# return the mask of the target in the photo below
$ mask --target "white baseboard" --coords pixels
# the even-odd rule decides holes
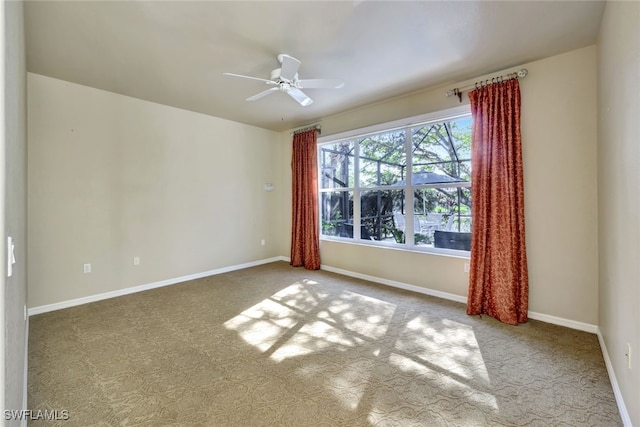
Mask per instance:
[[[463,303],[467,303],[467,297],[417,286],[400,282],[359,273],[325,265],[321,265],[321,269],[332,272],[373,282],[393,287],[454,301]],[[529,318],[542,321],[553,324],[591,333],[597,333],[598,327],[594,325],[535,312],[528,312]]]
[[[210,276],[278,261],[290,262],[290,258],[282,256],[275,257],[226,267],[185,276],[165,280],[142,285],[94,295],[31,308],[27,309],[29,316],[62,309],[107,299],[157,288]],[[320,269],[389,286],[462,303],[467,303],[467,297],[382,278],[326,265],[322,265]],[[559,317],[529,311],[529,318],[541,321],[591,333],[598,334],[598,326]]]
[[[541,313],[534,312],[528,311],[528,317],[532,319],[541,321],[582,331],[595,334],[598,332],[598,326],[596,325],[585,323],[563,318],[558,317]]]
[[[280,256],[221,268],[185,276],[160,281],[113,291],[46,305],[29,308],[28,313],[29,316],[67,308],[107,299],[135,293],[197,279],[224,273],[278,261],[283,261],[287,259]]]
[[[373,282],[393,287],[416,292],[423,294],[463,303],[467,303],[467,298],[462,296],[413,285],[391,280],[368,275],[355,272],[338,268],[325,265],[321,265],[321,269],[343,275]]]
[[[616,377],[606,346],[604,339],[599,328],[598,327],[596,332],[601,348],[606,367],[617,404],[624,427],[633,427],[631,421],[629,414],[626,408]]]

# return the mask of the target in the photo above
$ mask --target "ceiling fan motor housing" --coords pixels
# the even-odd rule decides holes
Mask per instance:
[[[281,77],[281,68],[273,69],[270,76],[272,81],[277,82],[290,82],[288,83],[294,82],[298,80],[298,73],[294,74],[293,80],[289,81]]]

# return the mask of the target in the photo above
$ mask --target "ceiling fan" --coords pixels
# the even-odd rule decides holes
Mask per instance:
[[[231,73],[223,73],[226,75],[260,81],[268,85],[275,86],[268,89],[246,99],[248,101],[254,101],[274,92],[279,91],[286,93],[303,106],[307,106],[313,103],[313,100],[300,89],[317,88],[340,88],[344,86],[344,82],[339,79],[299,79],[297,71],[301,64],[301,61],[287,54],[279,54],[277,58],[282,67],[273,70],[270,76],[270,80]]]

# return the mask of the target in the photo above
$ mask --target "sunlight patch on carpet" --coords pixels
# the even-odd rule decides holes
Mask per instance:
[[[464,379],[484,382],[485,385],[489,383],[489,378],[479,346],[471,327],[448,319],[440,319],[430,318],[426,315],[418,315],[407,323],[406,328],[397,341],[396,348],[410,354],[428,365]]]
[[[318,313],[318,317],[336,325],[341,328],[346,329],[358,335],[362,335],[367,338],[374,339],[378,339],[384,336],[394,313],[396,305],[374,298],[348,291],[343,291],[337,296],[333,298],[327,308]]]
[[[263,352],[272,360],[279,363],[289,359],[313,355],[314,359],[324,358],[323,370],[318,372],[317,365],[308,366],[303,363],[296,371],[299,377],[321,382],[346,409],[356,410],[361,404],[376,359],[354,358],[348,351],[369,346],[375,358],[397,369],[397,375],[413,375],[418,379],[436,379],[452,397],[477,405],[481,405],[491,411],[498,411],[497,399],[485,390],[490,390],[489,376],[472,328],[465,324],[425,313],[413,313],[405,318],[403,313],[398,313],[403,322],[401,327],[389,332],[397,307],[392,303],[346,290],[331,293],[303,280],[284,288],[226,322],[225,327],[238,333],[243,340]],[[392,382],[395,374],[389,370]],[[374,401],[380,397],[376,391]]]
[[[313,285],[318,283],[316,282],[308,280],[304,280],[303,283],[295,283],[287,287],[272,295],[271,299],[287,306],[291,308],[307,312],[316,307],[319,303],[321,301],[329,295],[329,293],[317,287],[312,287],[307,285]]]
[[[295,283],[283,289],[224,323],[226,328],[237,331],[244,341],[264,352],[271,350],[271,358],[277,362],[288,358],[305,355],[329,348],[339,351],[352,347],[368,340],[380,338],[384,336],[395,309],[393,304],[345,290],[336,296],[312,286],[316,282],[304,281],[301,283]]]
[[[275,362],[282,362],[288,359],[305,357],[313,354],[315,358],[326,357],[327,361],[322,372],[315,371],[312,366],[302,366],[297,372],[301,377],[312,378],[325,384],[325,388],[330,391],[343,406],[351,410],[358,408],[373,366],[367,359],[351,360],[348,356],[342,360],[340,354],[360,346],[369,345],[385,338],[396,309],[394,304],[349,291],[343,291],[331,294],[320,289],[308,280],[288,286],[224,323],[227,329],[236,331],[243,340],[265,353]],[[381,354],[378,348],[375,355]]]
[[[263,352],[269,350],[291,327],[295,326],[299,319],[296,319],[297,313],[291,309],[269,299],[264,300],[224,323],[224,326],[228,329],[237,331],[241,338],[249,344],[254,346]]]
[[[492,394],[484,390],[489,390],[486,384],[484,386],[474,381],[468,381],[444,370],[432,367],[426,364],[401,354],[392,354],[389,359],[390,364],[396,366],[398,370],[415,376],[417,381],[437,381],[441,386],[440,394],[443,389],[447,391],[439,396],[451,399],[455,399],[476,405],[481,405],[494,412],[498,412],[499,407],[496,397]]]
[[[292,336],[271,354],[271,359],[280,362],[289,358],[302,356],[329,349],[333,352],[338,351],[344,351],[362,342],[362,340],[357,338],[351,337],[340,330],[322,321],[316,321],[303,325],[299,331]]]

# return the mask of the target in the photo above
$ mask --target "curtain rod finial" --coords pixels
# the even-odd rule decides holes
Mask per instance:
[[[460,103],[461,101],[462,103],[462,92],[457,88],[453,88],[455,89],[449,90],[445,93],[447,97],[454,96],[454,95],[458,97]]]

